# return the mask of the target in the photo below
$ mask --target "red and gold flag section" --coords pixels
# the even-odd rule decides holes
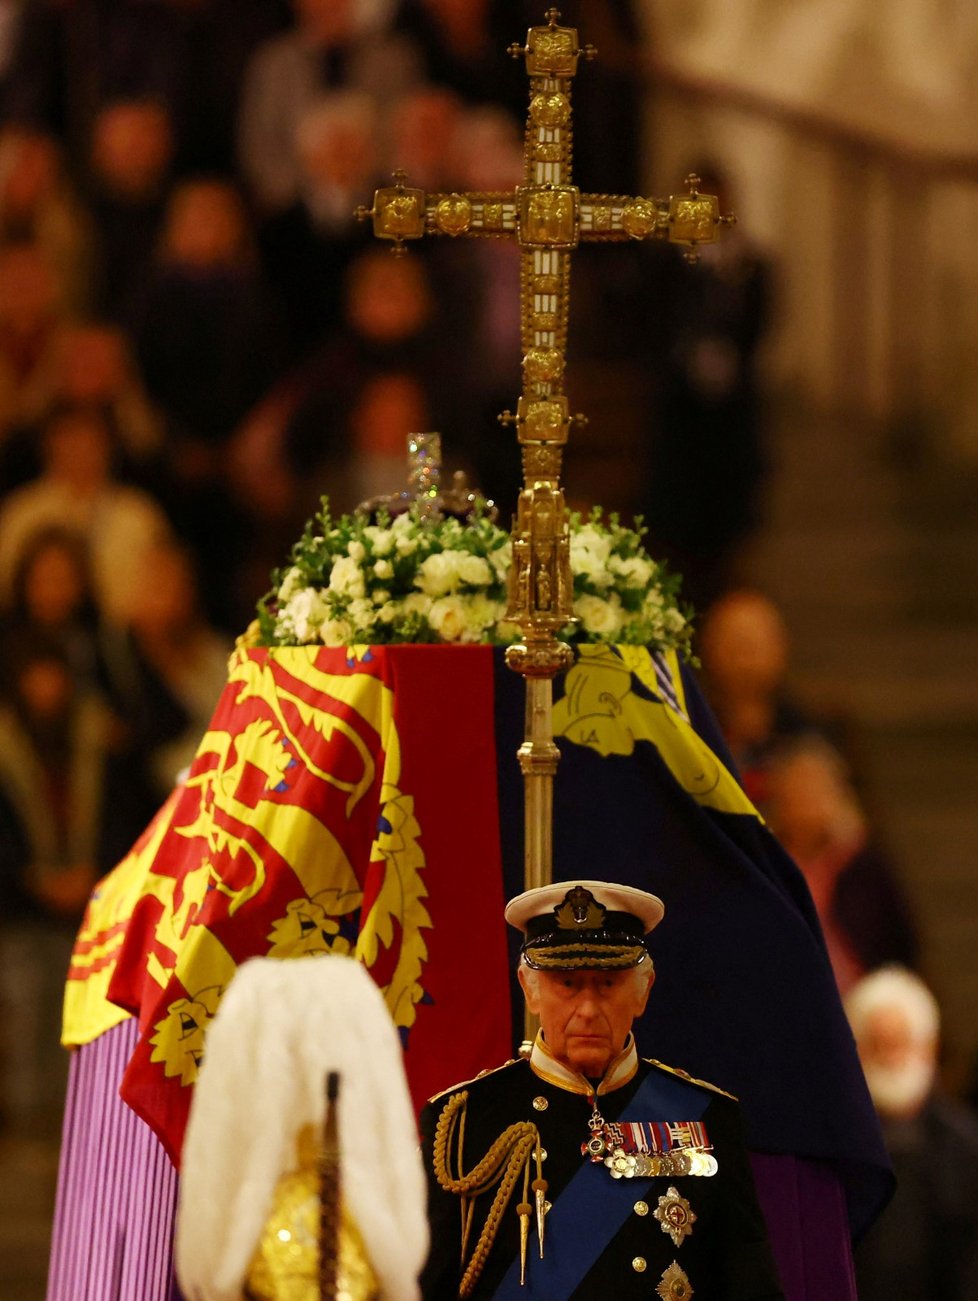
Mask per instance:
[[[129,1013],[139,1018],[139,1042],[122,1082],[122,1096],[155,1130],[176,1164],[209,1022],[238,965],[254,955],[287,959],[312,954],[351,953],[363,961],[383,991],[405,1046],[409,1081],[416,1101],[507,1056],[512,1039],[506,965],[493,714],[493,657],[489,647],[396,647],[349,650],[314,647],[237,651],[229,664],[229,680],[189,773],[130,852],[94,893],[76,945],[66,996],[65,1041],[87,1043]]]

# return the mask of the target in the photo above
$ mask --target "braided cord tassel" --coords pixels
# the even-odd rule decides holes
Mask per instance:
[[[462,1256],[463,1264],[471,1223],[471,1200],[498,1183],[498,1187],[471,1257],[464,1270],[459,1288],[459,1297],[469,1297],[482,1271],[498,1232],[500,1224],[521,1172],[526,1183],[534,1153],[539,1151],[540,1138],[536,1126],[528,1122],[520,1122],[510,1126],[495,1140],[487,1152],[467,1175],[462,1171],[461,1137],[464,1133],[464,1118],[468,1095],[465,1091],[450,1097],[438,1119],[434,1138],[433,1163],[435,1177],[443,1190],[463,1198],[463,1235]],[[455,1132],[459,1131],[457,1174],[453,1174],[448,1160]],[[518,1210],[525,1211],[528,1204],[525,1194]]]

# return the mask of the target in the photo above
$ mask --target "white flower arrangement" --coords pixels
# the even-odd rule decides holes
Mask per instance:
[[[519,639],[520,629],[505,620],[507,576],[513,551],[510,536],[478,509],[465,524],[453,517],[423,522],[414,511],[375,519],[362,512],[332,518],[325,498],[320,514],[308,524],[286,568],[273,574],[273,589],[259,602],[257,625],[247,640],[265,646],[419,643],[509,644]],[[560,634],[568,642],[614,642],[676,649],[688,657],[692,630],[689,613],[677,603],[679,580],[644,552],[641,525],[631,530],[595,508],[588,520],[573,514],[570,522],[575,621]]]

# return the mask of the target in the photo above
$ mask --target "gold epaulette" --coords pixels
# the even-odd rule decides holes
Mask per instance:
[[[497,1067],[484,1069],[474,1077],[454,1084],[430,1097],[427,1101],[431,1104],[492,1074],[496,1073],[521,1062],[521,1058],[509,1060]]]
[[[696,1086],[701,1087],[738,1102],[737,1096],[710,1082],[693,1077],[683,1069],[673,1067],[655,1059],[648,1058],[644,1060],[652,1065]]]

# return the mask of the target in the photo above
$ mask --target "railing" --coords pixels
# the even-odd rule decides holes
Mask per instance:
[[[821,405],[895,425],[922,427],[950,459],[978,461],[978,369],[973,362],[978,338],[978,156],[918,147],[891,135],[855,127],[838,117],[788,103],[738,85],[697,76],[658,61],[647,66],[649,137],[657,185],[682,175],[691,161],[706,152],[728,166],[737,183],[736,205],[746,230],[768,250],[778,266],[779,304],[768,360],[772,380]]]

